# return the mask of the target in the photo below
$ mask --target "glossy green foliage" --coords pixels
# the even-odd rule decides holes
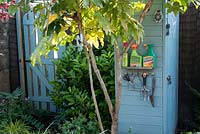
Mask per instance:
[[[84,116],[82,115],[77,116],[79,117],[71,118],[70,121],[65,121],[63,125],[61,126],[62,134],[98,134],[101,132],[98,129],[98,125],[96,121],[91,121],[93,120],[88,119]]]
[[[66,114],[70,117],[77,117],[80,113],[85,116],[94,118],[96,117],[93,102],[91,96],[89,78],[88,69],[86,59],[83,52],[78,52],[76,47],[69,45],[61,58],[55,63],[57,68],[56,75],[57,80],[53,82],[54,89],[51,95],[52,99],[58,108],[62,109],[61,114]],[[103,78],[108,88],[109,95],[114,99],[114,56],[113,49],[111,46],[106,49],[100,48],[95,50],[94,54],[95,52],[98,67],[102,73]],[[110,127],[110,117],[108,111],[100,85],[96,81],[98,81],[94,74],[93,76],[94,79],[94,86],[97,99],[99,106],[100,112],[105,126]]]

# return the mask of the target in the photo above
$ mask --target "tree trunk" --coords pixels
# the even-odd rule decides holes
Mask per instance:
[[[114,119],[117,119],[118,117],[120,107],[121,103],[121,92],[122,78],[121,74],[122,66],[121,68],[122,55],[120,55],[120,49],[119,45],[120,43],[116,44],[115,45],[115,51],[116,57],[115,61],[116,59],[115,67],[116,65],[115,69],[116,67],[115,73],[116,71],[116,82],[117,80],[116,89],[116,95],[115,108],[115,112]]]
[[[95,108],[95,112],[97,116],[98,121],[101,132],[105,131],[104,130],[100,114],[97,102],[95,93],[94,88],[93,82],[92,71],[91,63],[88,52],[87,51],[85,47],[84,48],[84,49],[87,61],[89,73],[90,83],[90,87],[91,91],[94,104]]]
[[[97,66],[94,54],[92,49],[91,46],[88,46],[88,48],[89,52],[93,67],[93,69],[97,77],[97,78],[99,81],[105,97],[105,99],[108,105],[110,114],[112,119],[113,119],[113,111],[114,113],[113,105],[112,103],[106,87],[105,84],[105,82],[104,82],[100,72]]]
[[[113,105],[111,101],[110,97],[107,91],[107,89],[105,85],[105,82],[104,82],[99,70],[97,66],[94,54],[91,46],[87,41],[85,37],[84,32],[82,25],[82,22],[81,13],[77,13],[77,20],[76,20],[78,24],[80,34],[82,34],[83,38],[83,42],[82,42],[85,48],[87,48],[89,52],[90,60],[92,64],[93,69],[99,81],[105,97],[105,99],[107,103],[109,108],[109,112],[112,119],[113,121],[113,111],[114,113]]]
[[[111,129],[111,134],[118,134],[118,120],[119,119],[115,118],[117,116],[114,116],[114,118],[112,122]]]

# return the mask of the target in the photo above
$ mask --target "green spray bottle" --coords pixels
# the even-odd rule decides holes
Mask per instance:
[[[132,50],[130,60],[130,66],[133,67],[142,67],[142,56],[139,55],[136,50],[138,46],[137,44],[133,44],[132,46]]]
[[[128,53],[127,52],[125,53],[124,54],[122,58],[122,66],[124,67],[128,67]],[[124,51],[128,46],[128,43],[126,42],[124,44],[123,42],[123,47]]]
[[[147,47],[147,54],[143,56],[143,67],[146,68],[155,68],[156,64],[156,55],[153,50],[153,44],[144,44],[145,47]]]

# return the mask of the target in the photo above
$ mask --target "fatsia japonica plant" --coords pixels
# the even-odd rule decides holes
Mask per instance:
[[[138,45],[143,38],[144,31],[141,23],[142,23],[150,8],[151,8],[154,1],[152,0],[148,0],[144,3],[138,0],[54,0],[50,1],[45,1],[33,7],[32,11],[39,14],[35,21],[35,27],[39,28],[39,30],[43,32],[43,36],[40,41],[31,58],[33,65],[37,61],[39,61],[41,55],[47,55],[50,50],[57,50],[59,45],[65,45],[69,42],[74,41],[77,35],[80,39],[79,41],[81,45],[83,45],[85,55],[87,60],[92,96],[95,106],[97,117],[101,131],[105,131],[102,125],[94,90],[92,74],[92,68],[96,75],[100,84],[105,97],[106,102],[109,108],[109,112],[112,120],[111,131],[112,134],[116,134],[118,127],[118,116],[120,107],[121,95],[121,59],[125,52],[127,52],[131,45],[136,42]],[[116,62],[116,93],[115,104],[112,103],[107,90],[106,86],[99,70],[95,60],[95,56],[92,48],[94,47],[98,48],[100,45],[104,45],[104,39],[105,35],[110,36],[111,40],[111,44],[113,44],[115,48]],[[170,0],[166,5],[168,12],[173,12],[176,14],[180,11],[185,12],[188,5],[193,4],[197,7],[199,6],[199,0]],[[125,50],[121,51],[120,47],[123,41],[128,41],[128,46]],[[27,1],[23,1],[17,6],[22,8],[21,9],[27,8]],[[140,15],[139,20],[132,16],[137,13],[141,14]],[[12,7],[11,10],[17,9],[16,7]]]

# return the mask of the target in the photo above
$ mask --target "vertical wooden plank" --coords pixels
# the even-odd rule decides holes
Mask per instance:
[[[23,35],[19,34],[22,29],[22,27],[21,29],[22,25],[20,27],[20,24],[19,24],[21,21],[21,15],[16,15],[16,26],[17,30],[16,28],[17,32],[17,37],[18,49],[18,53],[19,61],[20,61],[21,61],[22,57],[21,53],[22,49],[22,47],[20,45],[22,37],[22,36]],[[20,81],[20,85],[23,85],[22,78],[21,80],[22,76],[22,64],[19,62],[19,73]],[[19,12],[18,12],[15,14],[19,14]]]
[[[29,40],[28,33],[28,25],[25,23],[27,23],[27,19],[25,16],[23,19],[24,27],[23,25],[24,33],[24,40],[25,54],[25,59],[28,60],[29,60],[29,53],[28,53],[30,48],[29,47],[29,43],[27,42],[29,42],[28,38]],[[27,88],[28,94],[28,98],[30,98],[31,100],[32,96],[32,85],[31,87],[32,80],[32,76],[30,76],[31,74],[30,70],[31,68],[27,65],[30,63],[26,62],[25,65],[26,63],[26,68],[27,82],[27,86],[28,90]]]
[[[56,112],[56,107],[51,101],[50,106],[50,111],[52,112]]]
[[[31,90],[30,91],[31,97],[34,98],[34,93],[33,80],[33,71],[31,67],[29,65],[30,71],[30,75],[29,73],[30,80],[30,84]],[[32,99],[32,100],[33,100],[34,99]]]
[[[164,83],[164,127],[164,134],[171,134],[175,133],[175,131],[177,123],[177,95],[178,86],[177,88],[178,70],[178,39],[178,17],[175,17],[174,14],[171,13],[167,15],[167,21],[173,28],[174,29],[170,28],[169,31],[169,35],[164,38],[166,38],[165,42],[165,46],[164,65],[164,79],[163,77]],[[170,76],[172,81],[170,84],[166,79],[169,76]]]
[[[41,84],[40,82],[41,86],[41,97],[46,97],[46,88],[44,84],[44,82],[43,84],[41,80],[40,79]],[[46,102],[42,102],[41,106],[42,104],[42,109],[46,110],[47,109],[47,105]],[[45,69],[43,64],[41,67],[40,65],[40,70],[43,75],[45,74]]]
[[[48,78],[46,78],[50,81],[49,82],[54,80],[55,75],[54,64],[52,63],[53,64],[48,64],[47,66],[48,70],[47,68],[47,74]],[[48,56],[48,57],[50,60],[54,60],[54,53],[55,52],[51,51]],[[53,103],[49,103],[50,107],[50,111],[53,111],[51,112],[56,111],[55,109],[55,105],[54,107]],[[48,88],[49,92],[49,93],[53,90],[49,89]]]
[[[49,81],[53,81],[55,76],[54,71],[55,73],[54,69],[54,65],[52,64],[50,65],[48,65],[48,79]],[[51,104],[50,102],[50,111],[54,112],[53,111],[55,112],[55,107],[52,102]],[[52,90],[48,89],[49,90],[49,94]]]
[[[46,97],[46,89],[45,85],[42,81],[41,79],[40,81],[41,93],[41,97],[44,98]],[[35,32],[35,38],[36,46],[38,44],[40,40],[42,35],[41,30],[40,32],[38,28]],[[45,77],[45,69],[44,64],[43,64],[39,66],[40,71]],[[45,102],[41,102],[40,104],[42,109],[47,110],[47,103]],[[37,17],[37,15],[34,16]],[[43,58],[42,56],[41,59]]]
[[[23,39],[22,35],[23,37],[22,31],[23,27],[22,29],[23,25],[22,24],[23,18],[22,20],[20,8],[18,8],[18,11],[16,15],[16,21],[17,35],[18,43],[17,41],[18,45],[18,55],[20,63],[19,64],[20,83],[22,90],[23,88],[24,95],[28,94],[26,92],[26,85],[25,81],[26,83],[25,77],[26,79],[25,74],[25,60],[24,62],[25,57],[24,50]]]
[[[66,47],[67,46],[60,46],[58,52],[58,58],[61,58],[63,55],[64,50],[65,52]]]
[[[29,27],[29,34],[27,35],[30,35],[30,43],[31,49],[30,53],[31,51],[30,57],[31,55],[34,51],[36,46],[36,41],[35,36],[34,25],[31,24]],[[34,72],[33,74],[33,82],[34,94],[34,98],[38,98],[39,94],[38,93],[38,88],[39,90],[38,85],[39,87],[38,81],[38,77]],[[34,15],[31,11],[29,14],[29,21],[34,22]],[[39,103],[37,100],[35,103],[36,108],[39,108]],[[37,68],[37,66],[32,67],[35,68]]]

